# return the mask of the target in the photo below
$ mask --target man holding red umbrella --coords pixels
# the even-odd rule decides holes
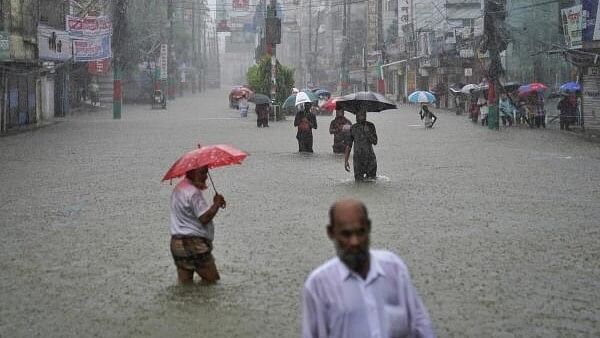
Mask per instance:
[[[171,212],[171,222],[170,226],[171,240],[171,252],[177,268],[178,280],[180,284],[189,284],[193,282],[194,271],[207,283],[215,283],[220,277],[212,254],[214,233],[213,219],[217,214],[220,208],[225,208],[226,202],[223,196],[218,193],[214,194],[212,206],[208,204],[203,195],[202,191],[207,189],[208,167],[204,167],[187,171],[184,178],[177,185],[172,193],[170,206]]]
[[[239,164],[247,157],[246,153],[228,145],[222,145],[202,146],[198,145],[198,149],[186,153],[177,160],[163,177],[163,181],[171,180],[180,177],[184,177],[177,185],[172,193],[170,206],[171,214],[170,232],[171,236],[171,252],[177,267],[178,279],[181,284],[188,284],[193,282],[194,271],[207,283],[214,283],[220,279],[212,254],[214,233],[213,219],[221,208],[226,208],[226,203],[224,197],[218,193],[210,174],[209,169]],[[207,189],[207,178],[211,181],[215,194],[212,205],[208,204],[203,195],[202,191]]]

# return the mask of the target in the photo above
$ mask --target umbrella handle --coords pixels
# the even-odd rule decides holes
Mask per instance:
[[[217,191],[212,178],[209,172],[207,172],[207,174],[209,178],[214,191],[215,191],[216,194],[218,194],[218,191]],[[222,207],[222,209],[225,209],[225,207]]]
[[[212,178],[209,171],[208,173],[207,171],[207,174],[209,178],[214,191],[218,194],[217,190],[216,189]]]

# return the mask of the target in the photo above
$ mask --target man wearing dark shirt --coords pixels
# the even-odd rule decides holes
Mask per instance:
[[[344,109],[336,109],[336,115],[335,119],[331,121],[329,130],[330,134],[334,135],[333,152],[337,154],[343,154],[345,151],[345,138],[349,131],[352,124],[351,121],[344,117]]]
[[[353,163],[355,180],[360,181],[367,179],[376,179],[377,169],[377,160],[373,149],[373,145],[377,145],[378,140],[375,127],[373,123],[366,121],[366,111],[356,113],[357,123],[353,124],[346,141],[345,156],[345,170],[350,172],[349,159],[350,152],[353,146],[354,148]]]
[[[303,110],[298,111],[295,117],[294,124],[298,129],[296,137],[298,141],[299,148],[299,152],[313,152],[313,138],[312,129],[317,129],[317,122],[315,114],[311,111],[312,103],[305,103]]]

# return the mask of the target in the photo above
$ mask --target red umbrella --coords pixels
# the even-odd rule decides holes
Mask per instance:
[[[524,85],[518,88],[518,95],[522,96],[545,91],[548,87],[541,83],[533,83],[525,85]]]
[[[242,87],[234,87],[231,91],[231,96],[237,99],[241,98],[244,94],[248,98],[252,97],[254,93],[249,89],[245,87],[241,86]]]
[[[240,164],[247,157],[247,153],[227,145],[213,145],[209,146],[204,146],[189,152],[180,157],[171,167],[162,179],[164,181],[183,176],[185,175],[187,171],[200,168],[206,166],[210,169],[231,165]],[[209,173],[209,177],[214,189],[214,184]]]
[[[328,100],[320,107],[324,110],[329,112],[333,112],[336,108],[336,102],[337,98],[332,98]]]

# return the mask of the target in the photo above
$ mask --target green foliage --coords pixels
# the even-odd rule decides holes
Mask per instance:
[[[254,92],[263,94],[269,96],[271,91],[271,64],[270,57],[266,57],[261,59],[259,63],[249,68],[247,72],[247,82],[250,87]]]
[[[247,80],[248,84],[253,91],[269,96],[271,92],[271,58],[267,56],[260,60],[258,64],[249,68],[247,72]],[[277,94],[275,100],[276,104],[281,105],[289,95],[294,84],[293,75],[295,71],[291,68],[286,67],[277,61]]]

